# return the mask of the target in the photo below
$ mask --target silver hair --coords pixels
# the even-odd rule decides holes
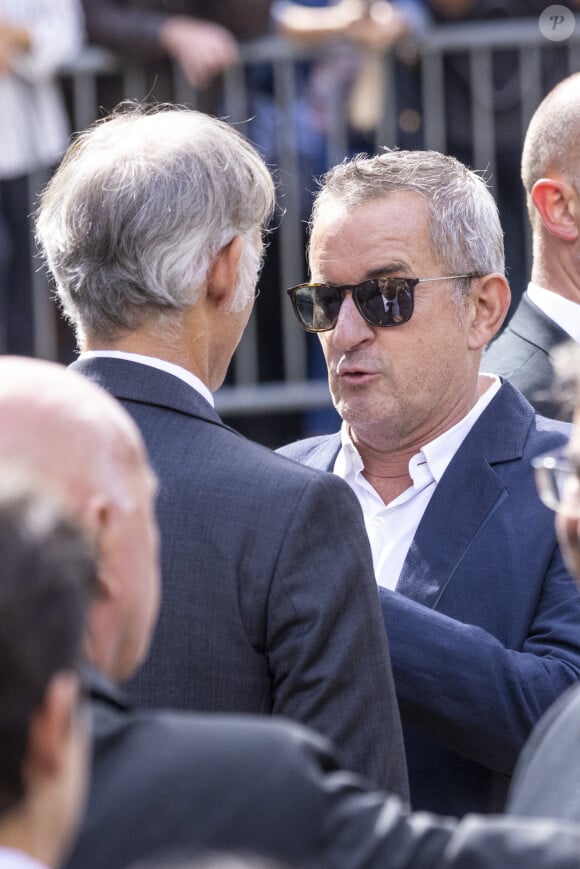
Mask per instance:
[[[36,224],[37,241],[56,283],[57,295],[65,315],[74,325],[77,335],[113,339],[140,326],[152,314],[169,325],[175,313],[195,303],[213,258],[222,247],[239,235],[245,239],[244,254],[256,248],[258,238],[273,213],[275,198],[274,184],[266,166],[254,147],[229,124],[195,111],[173,106],[157,106],[154,110],[139,108],[115,112],[111,117],[95,124],[76,138],[41,197]],[[242,297],[238,292],[231,305],[243,307]]]
[[[247,237],[238,263],[237,274],[237,283],[229,304],[229,311],[234,312],[240,312],[244,310],[251,299],[255,296],[256,288],[263,261],[263,247],[261,243],[258,247],[253,239]]]
[[[496,203],[484,179],[454,158],[434,151],[409,151],[384,149],[380,154],[370,157],[362,153],[332,168],[322,179],[321,186],[314,203],[310,224],[311,234],[322,209],[338,201],[351,209],[399,191],[409,191],[423,196],[427,204],[431,244],[436,261],[445,274],[489,274],[494,272],[505,273],[503,234]],[[456,286],[459,293],[465,293],[467,284],[464,280]]]

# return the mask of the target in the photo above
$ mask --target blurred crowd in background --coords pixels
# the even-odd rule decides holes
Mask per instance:
[[[124,76],[102,69],[94,79],[94,118],[104,116],[124,99],[189,102],[213,114],[224,116],[224,73],[243,68],[246,99],[245,130],[275,172],[280,169],[282,125],[290,126],[298,204],[293,211],[283,194],[287,176],[277,175],[281,193],[279,221],[294,220],[302,242],[317,177],[348,153],[375,152],[380,145],[416,148],[427,147],[423,117],[425,78],[421,49],[423,39],[442,25],[475,22],[491,24],[499,38],[492,60],[492,88],[487,96],[493,102],[494,166],[474,165],[474,115],[490,107],[478,105],[473,86],[473,55],[466,51],[448,52],[444,60],[445,150],[479,171],[490,170],[506,236],[506,257],[514,309],[527,283],[529,257],[526,239],[527,228],[519,166],[525,119],[521,101],[525,86],[519,51],[501,41],[502,28],[510,20],[540,18],[545,2],[476,0],[276,0],[190,0],[0,0],[0,93],[7,121],[0,143],[0,352],[47,356],[69,363],[74,355],[74,343],[66,325],[58,320],[53,344],[42,340],[50,308],[38,303],[48,291],[40,282],[31,239],[30,218],[36,195],[51,174],[76,124],[71,84],[62,69],[79,64],[91,44],[111,50],[122,65],[140,68],[140,93],[129,90]],[[264,294],[256,313],[257,382],[281,382],[288,378],[283,355],[283,293],[290,267],[294,283],[306,277],[305,257],[284,268],[287,257],[276,231],[272,233],[261,282],[281,291]],[[296,412],[238,416],[233,424],[273,447],[293,436],[336,428],[336,416],[330,406]],[[565,43],[543,39],[540,56],[542,96],[574,68],[574,56]],[[258,41],[274,36],[284,39],[293,58],[290,88],[291,115],[280,116],[277,52],[252,52]],[[325,376],[317,341],[307,339],[306,377],[315,380]],[[345,125],[338,155],[332,138],[338,115]],[[393,142],[380,138],[387,115],[394,117]]]

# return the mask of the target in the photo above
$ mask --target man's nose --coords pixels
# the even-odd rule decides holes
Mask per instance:
[[[331,334],[331,340],[336,349],[342,352],[346,352],[367,341],[371,341],[374,337],[373,327],[365,321],[354,303],[351,292],[346,292],[340,308],[337,322]]]

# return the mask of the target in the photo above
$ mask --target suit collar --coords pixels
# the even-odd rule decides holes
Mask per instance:
[[[106,357],[91,357],[75,361],[70,368],[84,375],[114,395],[117,399],[152,405],[176,411],[234,431],[224,424],[217,412],[196,390],[177,377],[167,372],[129,360]]]
[[[427,606],[434,607],[453,576],[471,542],[489,515],[499,507],[509,495],[502,479],[495,471],[494,465],[521,459],[529,431],[535,417],[533,409],[518,391],[505,381],[501,389],[474,426],[454,457],[437,487],[420,523],[410,548],[400,576],[397,591]],[[455,516],[461,517],[460,521],[444,519]],[[472,494],[475,486],[477,490],[477,498]],[[440,545],[443,537],[446,545]]]
[[[571,339],[569,335],[537,306],[532,301],[526,291],[522,296],[519,304],[508,325],[508,330],[547,353],[555,346]]]
[[[196,390],[213,408],[215,405],[214,398],[206,384],[194,373],[179,365],[161,358],[126,351],[114,350],[96,350],[83,352],[79,358],[81,362],[90,358],[116,358],[134,362],[164,371],[177,377]]]
[[[521,459],[529,432],[535,418],[534,410],[518,390],[504,380],[500,390],[476,422],[453,458],[437,487],[417,530],[402,570],[397,591],[428,606],[435,606],[458,566],[464,553],[490,513],[499,507],[508,495],[500,475],[496,473],[494,465]],[[314,442],[308,456],[308,465],[331,471],[341,443],[340,432]],[[466,485],[467,480],[477,486],[477,498],[473,497],[473,485]],[[461,521],[445,521],[445,517],[461,516]],[[446,545],[440,545],[443,536]]]
[[[341,446],[341,435],[339,431],[329,436],[320,438],[314,445],[310,453],[308,460],[308,465],[318,469],[332,471],[336,458]]]
[[[120,709],[126,710],[130,708],[129,702],[126,696],[119,686],[114,683],[111,679],[95,667],[88,663],[83,667],[82,680],[84,685],[87,690],[92,701],[103,701],[110,705],[114,705]]]

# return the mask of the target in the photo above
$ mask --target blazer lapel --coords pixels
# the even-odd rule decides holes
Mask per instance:
[[[501,478],[494,469],[494,463],[521,459],[527,433],[534,417],[533,409],[510,384],[505,383],[469,433],[442,477],[420,523],[404,564],[397,588],[398,592],[430,607],[435,607],[475,536],[487,519],[509,496]]]
[[[332,471],[341,443],[340,431],[331,435],[321,436],[304,441],[298,441],[284,448],[283,452],[285,456],[315,469],[327,471]]]
[[[520,337],[548,353],[556,346],[566,341],[571,341],[570,336],[533,303],[526,290],[509,324],[509,329]]]

